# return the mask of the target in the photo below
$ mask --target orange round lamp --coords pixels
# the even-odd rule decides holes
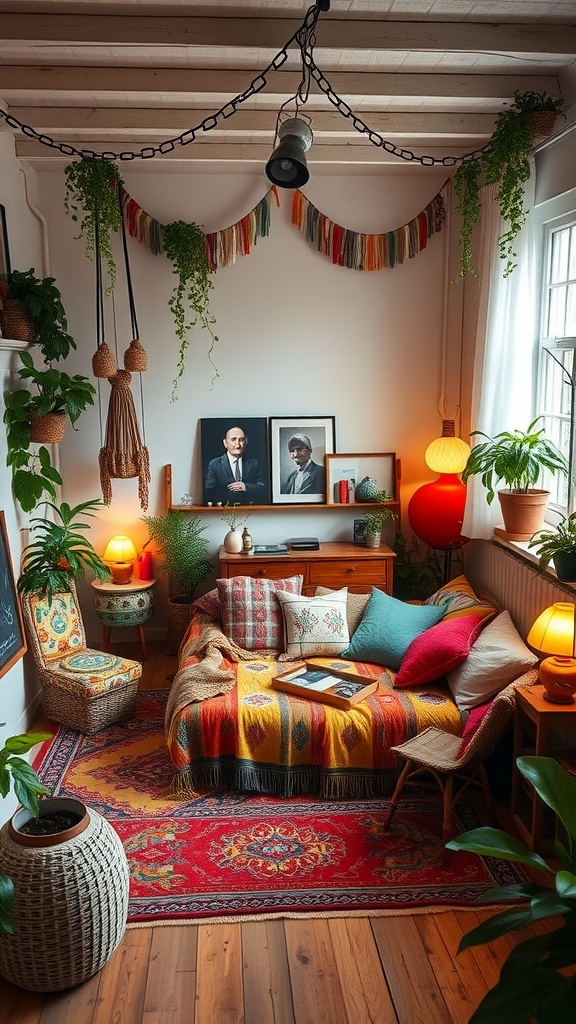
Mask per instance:
[[[540,665],[540,679],[545,689],[544,699],[553,703],[565,704],[574,703],[574,693],[576,693],[575,604],[571,602],[557,602],[545,609],[538,617],[531,628],[527,638],[527,643],[535,649],[551,656],[544,659]]]
[[[103,560],[108,566],[112,575],[113,582],[119,585],[129,583],[131,580],[134,567],[134,561],[136,558],[136,550],[134,545],[130,538],[124,535],[120,535],[112,538],[109,542],[104,553]]]
[[[438,479],[422,486],[413,495],[408,506],[409,521],[416,536],[432,547],[447,549],[460,541],[466,501],[466,488],[459,476],[466,464],[470,451],[469,445],[455,435],[454,420],[442,420],[442,436],[432,441],[426,450],[424,458],[429,469],[440,474]]]

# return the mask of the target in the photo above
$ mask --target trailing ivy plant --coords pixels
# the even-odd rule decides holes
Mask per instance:
[[[178,383],[184,372],[187,348],[189,344],[189,333],[198,323],[209,333],[211,340],[208,352],[209,359],[214,369],[211,386],[220,374],[212,358],[214,344],[218,339],[212,328],[216,321],[214,316],[209,312],[209,294],[213,286],[209,276],[204,234],[198,225],[180,220],[163,226],[163,250],[171,261],[178,280],[169,303],[175,324],[176,334],[180,341],[176,378],[173,382],[171,401],[175,401]]]
[[[494,131],[486,147],[476,156],[461,163],[454,176],[454,189],[458,201],[457,209],[462,219],[460,238],[460,267],[459,276],[464,277],[468,273],[476,273],[472,265],[471,238],[473,231],[481,216],[480,190],[483,185],[496,187],[496,198],[505,227],[498,239],[499,255],[504,264],[503,277],[508,277],[516,267],[514,243],[525,222],[527,214],[524,185],[530,178],[529,154],[534,144],[534,137],[530,114],[543,111],[550,111],[557,115],[563,113],[564,103],[562,97],[531,91],[521,92],[517,90],[512,104],[497,115]]]
[[[122,226],[122,217],[119,199],[119,191],[123,183],[116,164],[103,159],[86,158],[72,163],[65,168],[66,190],[64,203],[66,211],[74,222],[79,222],[80,233],[77,237],[84,237],[86,259],[93,260],[96,255],[98,232],[98,250],[106,265],[109,279],[109,284],[105,294],[111,294],[116,284],[116,265],[112,250],[110,235],[112,231],[119,232]]]

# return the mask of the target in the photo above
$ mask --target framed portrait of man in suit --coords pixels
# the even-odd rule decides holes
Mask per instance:
[[[207,505],[270,505],[270,469],[269,465],[267,419],[251,417],[223,418],[204,418],[200,420],[201,459],[202,465],[202,504]]]
[[[320,417],[287,417],[270,419],[270,443],[273,504],[303,504],[326,503],[326,480],[325,455],[335,452],[335,416]]]

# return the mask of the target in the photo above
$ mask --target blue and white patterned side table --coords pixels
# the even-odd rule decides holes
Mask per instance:
[[[151,615],[154,601],[153,590],[156,581],[143,581],[135,579],[125,584],[118,584],[93,580],[91,584],[94,590],[94,607],[97,615],[102,624],[102,646],[104,651],[108,652],[112,628],[137,626],[143,656],[143,660],[147,660],[147,649],[143,625]]]

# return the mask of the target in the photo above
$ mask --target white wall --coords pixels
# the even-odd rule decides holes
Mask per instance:
[[[150,514],[164,511],[163,466],[173,465],[175,501],[187,490],[200,501],[199,421],[201,417],[335,415],[337,451],[396,451],[402,461],[404,513],[411,492],[429,477],[422,456],[427,443],[440,432],[441,344],[443,335],[446,232],[434,236],[423,253],[392,270],[364,273],[334,266],[312,250],[290,222],[291,192],[280,190],[281,208],[273,209],[270,237],[260,240],[252,253],[214,275],[210,304],[219,338],[213,355],[221,374],[212,389],[207,337],[197,327],[193,333],[177,402],[169,402],[176,365],[177,345],[168,303],[175,280],[170,262],[129,238],[130,261],[141,340],[149,355],[149,370],[142,375],[145,432],[151,463]],[[122,166],[128,193],[162,224],[178,219],[199,222],[206,232],[232,224],[256,205],[269,186],[263,173],[167,174],[166,170],[132,173]],[[305,191],[310,201],[339,224],[361,231],[382,231],[398,227],[424,209],[444,180],[433,171],[416,176],[400,173],[366,177],[313,174]],[[95,343],[95,265],[84,258],[84,244],[64,210],[65,177],[59,172],[39,175],[39,204],[48,221],[51,271],[61,290],[78,352],[66,362],[72,371],[90,375]],[[97,458],[103,439],[110,386],[99,382],[100,407],[84,414],[61,446],[64,499],[72,503],[100,495]],[[295,534],[316,534],[321,540],[351,539],[353,512],[316,511],[304,514],[279,510],[251,513],[249,526],[255,542],[281,541]],[[113,481],[113,500],[91,537],[100,553],[112,533],[128,532],[138,545],[148,539],[138,502],[136,481]],[[131,338],[123,264],[118,246],[118,284],[115,302],[116,325],[108,302],[106,309],[106,339],[113,349],[116,341],[120,359]],[[215,559],[226,528],[217,514],[206,515],[211,556]],[[164,626],[162,611],[166,580],[160,577],[156,589],[156,607],[148,634],[159,634]],[[81,592],[87,628],[94,640],[100,635],[86,587]],[[135,377],[133,389],[140,414],[139,382]]]

